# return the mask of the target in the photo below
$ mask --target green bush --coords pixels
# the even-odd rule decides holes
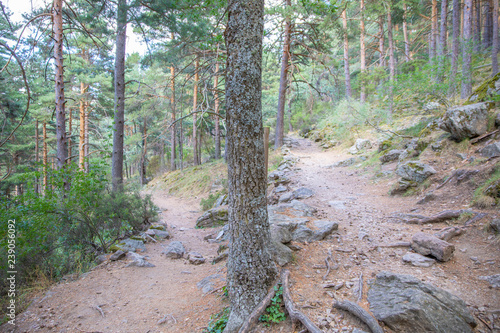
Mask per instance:
[[[281,286],[278,288],[276,285],[274,288],[275,292],[275,296],[271,299],[271,303],[266,309],[267,314],[263,315],[258,319],[268,325],[272,323],[278,323],[286,319],[286,314],[282,311],[283,301],[282,297],[283,291],[283,287]]]

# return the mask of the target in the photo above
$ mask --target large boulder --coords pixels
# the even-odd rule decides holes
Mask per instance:
[[[468,99],[466,104],[482,102],[488,101],[493,99],[500,94],[500,72],[494,76],[485,80],[477,89],[475,89]]]
[[[487,133],[488,117],[488,103],[482,102],[453,108],[448,110],[440,120],[439,127],[443,130],[450,133],[452,138],[458,141],[460,141],[466,138],[472,138]]]
[[[228,220],[228,206],[219,206],[221,207],[214,208],[207,211],[201,216],[197,219],[196,224],[196,228],[217,227],[226,224]]]
[[[396,174],[397,174],[405,180],[412,181],[419,183],[423,182],[430,176],[437,172],[429,165],[423,163],[419,161],[409,161],[399,165],[396,170]]]
[[[463,300],[444,290],[422,282],[418,279],[410,275],[401,275],[389,272],[381,272],[377,276],[368,293],[368,301],[370,305],[370,309],[375,318],[383,322],[392,330],[399,333],[426,333],[430,332],[445,333],[472,333],[476,323]]]
[[[372,144],[371,144],[370,140],[366,139],[357,139],[355,143],[348,151],[350,153],[354,155],[354,154],[358,154],[362,152],[372,148]]]

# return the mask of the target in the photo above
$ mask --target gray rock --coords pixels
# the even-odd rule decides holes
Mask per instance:
[[[314,195],[314,192],[308,188],[302,187],[294,191],[293,192],[293,199],[305,199],[310,197]]]
[[[418,183],[422,183],[430,176],[437,172],[429,165],[423,163],[419,161],[409,161],[399,165],[397,168],[396,173],[400,176],[405,180],[413,181]]]
[[[313,241],[322,240],[324,239],[333,232],[333,231],[338,230],[338,224],[337,222],[329,221],[324,221],[318,220],[313,223],[317,230],[315,230],[313,235],[310,239],[309,241]]]
[[[354,333],[369,333],[367,332],[357,328],[353,328],[355,329],[351,332]]]
[[[328,204],[331,208],[332,207],[337,210],[342,210],[346,209],[345,202],[343,201],[329,201]]]
[[[364,139],[357,139],[355,143],[348,151],[350,153],[354,155],[366,150],[372,148],[372,144],[371,144],[370,140]]]
[[[273,258],[273,259],[279,266],[283,266],[292,261],[293,259],[293,253],[291,249],[282,243],[275,240],[272,240],[269,249],[270,253]]]
[[[291,208],[294,210],[293,213],[294,215],[304,217],[312,217],[315,212],[316,214],[317,210],[317,209],[300,201],[296,200],[292,200],[290,204]]]
[[[357,162],[357,158],[355,157],[351,157],[351,158],[337,162],[329,166],[328,168],[341,167],[347,167],[353,165]]]
[[[415,253],[407,252],[402,258],[403,263],[408,263],[414,266],[421,267],[430,267],[436,262],[434,259]]]
[[[500,274],[495,274],[497,275],[485,276],[480,276],[479,279],[484,280],[485,280],[490,283],[493,288],[500,288]]]
[[[403,179],[399,179],[397,185],[396,183],[392,189],[391,188],[390,194],[393,195],[400,194],[406,192],[409,188],[418,186],[418,182]]]
[[[146,248],[143,240],[127,238],[120,242],[120,243],[113,245],[112,249],[113,248],[117,250],[120,250],[126,253],[127,252],[136,252],[137,250],[138,249],[144,252],[146,251]]]
[[[429,194],[425,194],[425,196],[416,203],[420,205],[433,201],[438,197],[436,195],[432,193],[427,193]]]
[[[169,239],[170,237],[170,235],[168,231],[158,230],[154,230],[154,233],[157,238],[162,239]]]
[[[107,256],[103,254],[102,254],[98,256],[97,256],[95,260],[96,264],[98,265],[106,261],[107,260]]]
[[[283,185],[279,184],[281,185],[279,185],[274,188],[274,192],[276,193],[280,193],[285,192],[287,191],[287,187]]]
[[[221,206],[227,205],[228,203],[228,195],[226,194],[224,194],[220,196],[219,197],[215,203],[213,208],[217,208]]]
[[[201,216],[197,219],[196,224],[196,228],[214,227],[223,225],[227,223],[228,219],[228,206],[219,206],[221,207],[214,208],[207,211]]]
[[[279,202],[282,203],[291,201],[293,198],[293,193],[291,192],[289,192],[284,194],[279,197]]]
[[[497,233],[500,233],[500,219],[493,219],[489,225],[490,229]]]
[[[480,152],[481,155],[486,158],[490,158],[498,156],[500,156],[500,141],[498,141],[484,147]]]
[[[126,265],[126,267],[133,267],[131,266],[140,267],[155,267],[155,265],[151,263],[150,263],[145,259],[147,258],[143,256],[133,252],[128,252],[127,255],[128,258],[132,260],[133,261]]]
[[[430,255],[434,257],[440,261],[446,261],[450,260],[453,256],[455,249],[454,245],[451,244],[432,235],[421,232],[415,234],[412,238],[411,244],[411,248],[415,251],[425,256]]]
[[[370,304],[370,309],[376,319],[383,321],[392,331],[400,333],[426,333],[430,332],[443,333],[473,333],[471,327],[475,327],[476,323],[463,300],[444,290],[422,282],[413,276],[396,274],[389,272],[381,272],[377,276],[368,293],[368,300]]]
[[[214,274],[207,277],[206,277],[197,283],[197,287],[202,290],[202,294],[206,294],[210,292],[213,291],[216,284],[225,284],[225,279],[223,275],[221,274]]]
[[[298,226],[296,230],[294,231],[292,236],[294,241],[305,243],[303,242],[309,242],[314,233],[313,231],[305,226],[301,225],[302,226]]]
[[[488,121],[488,104],[484,102],[452,108],[446,111],[439,124],[439,128],[447,132],[451,133],[451,137],[456,140],[460,141],[466,138],[472,138],[486,133]]]
[[[196,252],[192,251],[194,252],[189,252],[187,257],[190,264],[197,265],[199,265],[205,263],[206,260],[200,253]]]
[[[166,229],[165,224],[154,224],[150,226],[148,230],[158,230],[165,231]]]
[[[185,249],[182,243],[178,241],[172,241],[168,246],[162,253],[166,255],[167,258],[178,259],[182,258],[185,252]]]
[[[271,238],[276,241],[284,244],[289,243],[292,239],[292,235],[291,231],[289,227],[273,224],[270,225]]]
[[[126,253],[121,250],[119,250],[115,252],[115,253],[111,255],[109,259],[112,261],[116,261],[124,258],[125,256],[126,258]]]
[[[395,150],[391,150],[384,154],[385,155],[380,156],[379,161],[380,159],[381,163],[387,163],[398,160],[400,156],[403,152],[403,150],[397,150],[393,149]]]
[[[500,127],[500,113],[499,111],[496,115],[495,120],[495,125],[498,127]]]

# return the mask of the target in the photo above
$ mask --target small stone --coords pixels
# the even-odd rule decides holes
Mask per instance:
[[[184,247],[182,243],[178,241],[172,241],[168,246],[162,253],[166,255],[167,258],[178,259],[182,258],[185,252],[185,251]]]
[[[314,195],[314,192],[307,188],[303,187],[293,191],[292,196],[293,194],[293,199],[305,199],[310,197]]]
[[[126,258],[126,253],[123,251],[119,250],[115,252],[115,253],[111,255],[109,259],[112,261],[116,261],[124,258],[125,256]]]
[[[189,263],[195,265],[199,265],[205,263],[206,260],[200,253],[196,252],[192,252],[188,253],[188,259]]]
[[[417,253],[413,253],[409,252],[403,256],[402,261],[410,264],[417,267],[430,267],[436,262],[434,259],[423,256]]]
[[[500,288],[500,274],[495,274],[497,275],[485,276],[480,276],[479,279],[484,280],[490,283],[490,285],[494,288]]]

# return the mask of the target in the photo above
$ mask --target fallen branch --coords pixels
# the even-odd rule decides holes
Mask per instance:
[[[434,236],[438,238],[447,242],[452,238],[460,235],[464,233],[464,229],[457,227],[447,227],[434,234]]]
[[[324,276],[323,275],[323,280],[326,280],[327,277],[330,272],[331,268],[329,263],[329,259],[333,261],[332,257],[330,256],[332,255],[331,250],[328,250],[328,255],[326,259],[325,258],[325,262],[327,269],[327,270]]]
[[[152,237],[149,235],[145,233],[143,234],[148,237],[153,241],[156,243],[158,241],[156,240]]]
[[[406,221],[403,216],[401,217],[406,223],[411,224],[437,223],[456,218],[460,217],[463,213],[471,213],[478,214],[474,212],[469,210],[446,210],[430,217],[421,216],[417,217],[412,217]]]
[[[500,129],[498,129],[489,133],[487,133],[478,137],[474,139],[470,140],[470,144],[475,144],[484,139],[492,135],[500,132]]]
[[[306,316],[301,312],[295,308],[290,294],[289,285],[289,280],[288,280],[290,273],[288,270],[283,270],[281,274],[281,278],[283,287],[283,297],[286,309],[291,318],[292,323],[299,321],[305,326],[310,333],[321,333],[322,331]]]
[[[344,301],[338,302],[338,301],[333,304],[333,308],[341,309],[350,313],[358,318],[366,324],[370,329],[374,333],[384,333],[383,329],[379,325],[377,320],[370,315],[367,311],[357,304],[349,301]]]
[[[279,278],[273,285],[268,292],[265,298],[257,305],[241,327],[238,333],[246,333],[250,332],[255,325],[262,313],[263,313],[270,303],[275,294],[275,290],[278,286],[280,282]]]
[[[398,242],[385,245],[379,245],[379,247],[386,248],[404,247],[409,247],[411,246],[411,242],[406,242],[402,241],[404,242]]]
[[[104,311],[102,309],[99,305],[96,305],[94,308],[99,311],[103,318],[104,316],[105,318]]]
[[[357,301],[360,302],[362,300],[363,292],[363,275],[361,272],[359,278],[358,283],[358,287],[357,285],[358,291],[358,297]]]
[[[478,213],[477,215],[470,219],[465,223],[465,226],[469,226],[487,216],[487,214],[485,213]]]

